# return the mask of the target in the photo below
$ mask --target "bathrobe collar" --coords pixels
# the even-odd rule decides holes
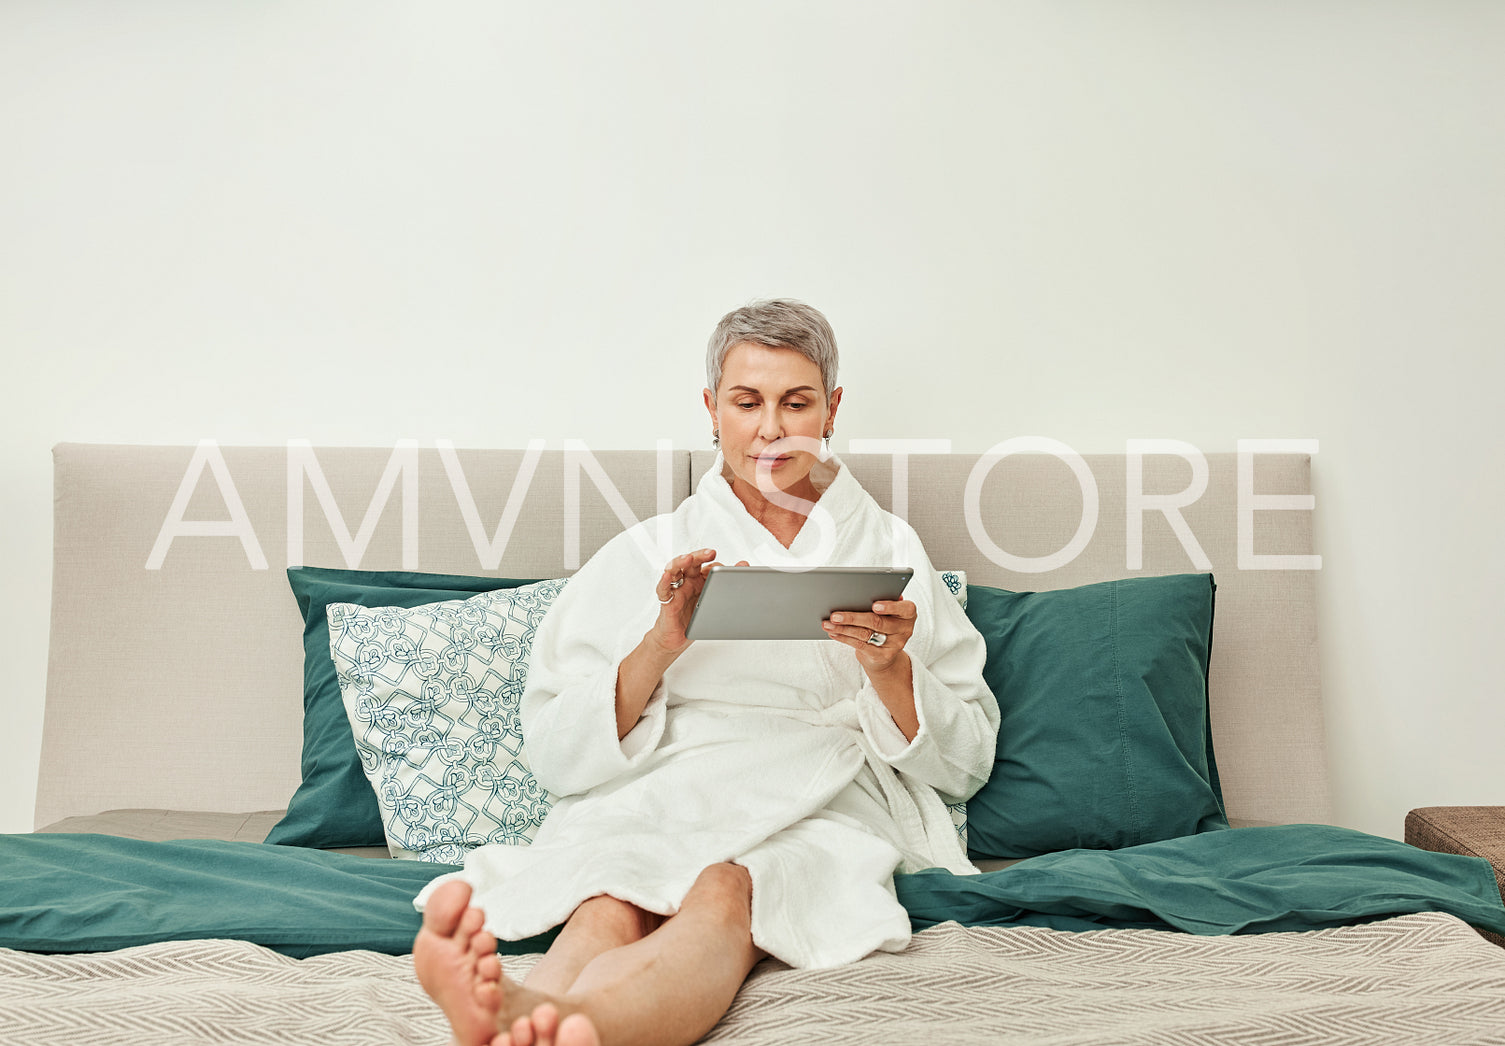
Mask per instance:
[[[755,558],[746,552],[738,554],[757,565],[810,567],[827,563],[836,551],[847,522],[870,498],[846,467],[832,453],[812,470],[811,477],[819,492],[818,500],[791,546],[786,550],[748,510],[732,489],[723,456],[719,452],[712,465],[702,477],[696,489],[759,555]]]

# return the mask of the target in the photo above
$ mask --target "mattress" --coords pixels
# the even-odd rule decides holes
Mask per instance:
[[[965,927],[948,922],[917,933],[906,951],[832,970],[799,972],[768,959],[756,967],[726,1016],[703,1042],[760,1046],[804,1041],[869,1046],[872,1042],[1098,1044],[1352,1043],[1367,1046],[1505,1044],[1505,955],[1452,915],[1420,913],[1325,930],[1225,937],[1114,929],[1075,933],[1035,927]],[[0,949],[0,1046],[32,1046],[44,1042],[109,1042],[120,1046],[221,1043],[438,1046],[449,1041],[447,1026],[413,979],[411,958],[356,950],[296,960],[244,941],[164,942],[94,955],[38,955]],[[505,957],[508,975],[521,978],[537,956]]]

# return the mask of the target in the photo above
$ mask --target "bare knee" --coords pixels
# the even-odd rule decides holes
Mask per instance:
[[[663,917],[646,911],[628,902],[604,894],[589,899],[579,905],[570,918],[570,923],[604,937],[627,944],[645,937],[661,924]]]
[[[682,909],[692,907],[731,926],[746,927],[750,933],[752,884],[747,868],[731,863],[720,863],[709,866],[700,873],[686,898]]]

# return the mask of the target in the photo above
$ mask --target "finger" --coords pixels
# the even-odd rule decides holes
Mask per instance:
[[[914,602],[907,600],[899,600],[897,601],[880,601],[873,604],[872,609],[875,614],[909,620],[917,619],[917,607]]]
[[[834,640],[852,648],[860,659],[865,659],[870,663],[881,664],[883,659],[891,659],[902,646],[902,643],[891,638],[883,647],[877,647],[869,643],[870,631],[863,631],[857,635],[850,634],[839,631],[828,631],[828,635]]]
[[[703,576],[707,576],[712,568],[720,566],[723,567],[727,565],[717,560],[703,563],[700,569]],[[748,561],[744,559],[735,564],[736,567],[746,567],[750,565]],[[714,555],[713,549],[711,554]]]
[[[869,641],[875,631],[883,632],[879,629],[875,629],[864,626],[843,625],[828,621],[823,623],[828,635],[833,637],[851,641],[858,645],[877,646]],[[893,633],[881,633],[888,637],[882,646],[888,647],[898,642],[902,641],[902,637]]]
[[[671,601],[674,593],[684,586],[684,582],[698,574],[697,563],[714,558],[715,553],[713,549],[701,549],[675,557],[666,565],[655,588],[656,596],[662,604]]]
[[[825,622],[824,626],[829,637],[834,640],[857,649],[866,644],[865,639],[867,633],[863,633],[864,639],[860,640]]]
[[[664,574],[669,575],[690,572],[697,565],[714,559],[716,550],[707,548],[682,554],[673,558],[665,567]]]
[[[836,625],[862,630],[864,635],[872,631],[892,631],[895,626],[880,615],[861,612],[845,611],[838,611],[831,614],[829,620]]]
[[[671,587],[676,574],[670,567],[665,569],[655,586],[655,596],[661,603],[666,604],[671,601],[675,590]]]

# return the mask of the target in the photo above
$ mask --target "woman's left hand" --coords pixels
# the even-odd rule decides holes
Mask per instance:
[[[916,603],[906,600],[874,602],[871,613],[844,611],[835,612],[823,625],[828,635],[854,649],[858,662],[870,677],[908,663],[903,649],[914,631],[917,615]]]

